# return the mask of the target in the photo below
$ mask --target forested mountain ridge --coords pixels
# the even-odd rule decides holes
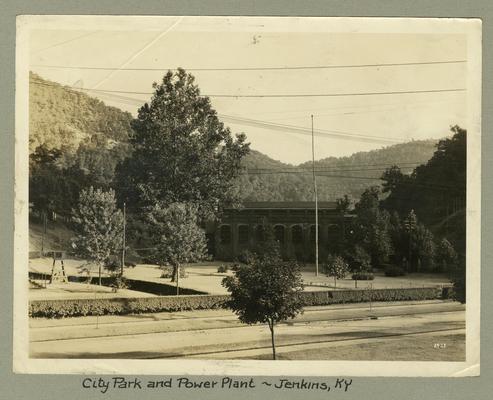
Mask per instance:
[[[30,73],[30,147],[31,159],[39,162],[32,164],[31,174],[42,174],[54,167],[66,171],[57,178],[71,183],[66,191],[76,196],[77,188],[76,182],[106,187],[112,186],[116,165],[130,153],[129,137],[132,133],[130,113],[106,105],[100,100],[50,81]],[[361,152],[345,157],[332,157],[320,160],[314,164],[317,171],[318,195],[320,201],[332,201],[346,194],[356,200],[367,186],[381,184],[380,177],[385,169],[393,164],[399,165],[404,173],[411,172],[416,165],[407,163],[425,163],[434,153],[437,140],[423,140],[399,144],[367,152]],[[243,160],[244,171],[235,183],[235,190],[243,201],[305,201],[313,199],[313,183],[310,162],[295,166],[275,160],[254,149]],[[40,159],[48,162],[46,157],[52,158],[50,168],[41,167]],[[41,188],[48,186],[45,178],[33,183]],[[41,145],[45,150],[39,151]],[[37,148],[40,153],[35,155]]]
[[[385,169],[395,164],[400,166],[402,171],[409,173],[418,165],[427,162],[432,156],[436,148],[437,140],[420,140],[390,146],[380,149],[364,152],[359,152],[347,157],[332,157],[316,161],[315,166],[318,188],[318,198],[322,201],[332,201],[346,194],[356,200],[367,186],[381,184],[380,178]],[[294,166],[277,161],[257,151],[252,150],[245,158],[243,162],[245,173],[238,179],[237,188],[242,199],[246,201],[307,201],[313,199],[312,162],[307,162]]]
[[[113,147],[121,143],[127,143],[131,130],[130,124],[132,120],[131,114],[114,107],[105,105],[102,101],[78,91],[72,90],[57,83],[45,80],[34,73],[30,73],[29,114],[29,149],[31,154],[40,146],[44,146],[48,149],[56,149],[61,150],[65,153],[75,153],[80,145],[87,146],[91,143],[98,142],[98,144],[104,143],[105,147]]]

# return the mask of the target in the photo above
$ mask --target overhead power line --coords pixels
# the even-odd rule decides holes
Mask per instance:
[[[458,92],[465,91],[468,89],[462,88],[450,88],[448,89],[431,89],[421,90],[399,91],[364,92],[329,93],[315,93],[293,94],[207,94],[203,93],[201,96],[220,98],[288,98],[311,97],[331,97],[354,96],[390,95],[414,94],[427,93]],[[94,92],[128,94],[151,95],[155,92],[145,92],[131,91],[115,90],[93,89],[88,89],[80,88],[80,90]]]
[[[425,163],[424,161],[408,162],[403,162],[397,161],[395,162],[369,163],[357,164],[336,165],[332,167],[322,168],[325,170],[335,170],[337,171],[346,170],[346,168],[364,168],[365,171],[369,167],[374,167],[389,168],[393,166],[402,166],[406,168]],[[311,167],[305,166],[307,167],[297,166],[290,166],[288,165],[284,167],[272,168],[251,168],[248,170],[274,170],[297,169],[306,169],[311,171]],[[308,164],[308,161],[302,164]],[[322,161],[316,161],[318,163]]]
[[[293,133],[305,135],[311,135],[311,131],[309,128],[293,125],[282,124],[222,114],[217,114],[221,119],[231,123],[284,132],[289,133]],[[326,130],[318,129],[313,132],[317,136],[357,141],[362,142],[396,144],[408,140],[408,138],[391,138],[384,136],[379,136],[336,130]],[[83,89],[71,86],[63,86],[59,84],[47,82],[32,78],[30,82],[41,85],[65,88],[70,88],[72,92],[79,93],[82,91],[99,92],[106,96],[113,96],[124,101],[129,101],[135,104],[143,104],[145,100],[114,94],[115,93],[152,94],[150,93],[144,93],[121,91],[100,90],[88,89]]]
[[[266,129],[268,129],[296,133],[306,135],[311,135],[311,129],[303,127],[292,125],[281,124],[245,118],[236,117],[222,114],[217,114],[221,119],[228,122],[233,123]],[[396,144],[406,140],[405,138],[392,138],[381,136],[370,135],[336,130],[326,130],[318,129],[313,131],[316,136],[338,138],[360,141]]]
[[[306,173],[311,171],[306,168],[290,169],[283,169],[279,168],[279,169],[274,168],[270,169],[265,168],[263,169],[252,168],[245,171],[249,174],[253,174],[290,173]],[[344,169],[315,169],[315,172],[355,172],[378,171],[383,171],[385,170],[384,166],[379,168],[366,168]],[[417,164],[412,165],[414,166],[403,166],[400,168],[401,170],[408,169],[413,169]]]
[[[266,129],[305,135],[311,135],[311,130],[307,128],[298,126],[281,124],[233,116],[218,114],[218,117],[225,121],[232,123]],[[336,130],[324,130],[318,129],[313,133],[317,136],[351,140],[363,142],[396,144],[406,140],[405,138],[401,138],[397,139],[381,136],[368,135]],[[117,95],[111,95],[109,96],[116,96],[124,100],[141,104],[145,101]],[[48,86],[59,86],[57,85],[38,81],[33,79],[32,82]],[[78,89],[72,87],[76,93]]]
[[[357,64],[325,65],[297,66],[282,66],[260,67],[228,67],[206,68],[189,68],[183,67],[184,70],[197,72],[232,71],[267,71],[272,70],[276,71],[285,70],[303,70],[326,69],[362,68],[381,67],[413,66],[422,65],[432,65],[455,64],[467,63],[467,60],[446,60],[442,61],[405,62],[395,63],[379,63]],[[50,65],[36,64],[32,67],[42,68],[59,69],[86,70],[121,71],[164,71],[178,69],[175,67],[142,67],[128,68],[92,66],[55,65]]]
[[[283,94],[206,94],[204,93],[199,96],[222,98],[285,98],[308,97],[331,97],[354,96],[392,95],[412,94],[431,93],[458,92],[462,92],[468,90],[465,88],[449,88],[447,89],[429,89],[419,90],[397,91],[367,92],[328,93]],[[146,95],[153,95],[155,92],[142,92],[134,91],[116,90],[98,89],[80,88],[67,85],[65,86],[80,91],[103,93],[131,94]],[[38,83],[47,85],[47,83],[37,81]]]

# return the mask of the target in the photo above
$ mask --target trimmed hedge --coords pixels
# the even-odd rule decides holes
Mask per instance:
[[[445,288],[431,287],[429,288],[406,288],[384,289],[374,289],[370,290],[366,289],[346,290],[319,292],[303,292],[301,295],[305,306],[312,306],[349,303],[356,303],[373,301],[377,302],[394,301],[413,301],[449,298],[445,296]]]
[[[86,299],[60,300],[53,300],[31,301],[29,305],[29,315],[32,317],[48,317],[52,318],[71,317],[93,315],[124,314],[131,314],[161,312],[172,312],[188,310],[210,309],[223,308],[226,300],[230,297],[226,295],[210,296],[212,295],[196,295],[194,296],[170,296],[139,298]]]
[[[229,299],[230,295],[192,295],[188,296],[171,296],[140,298],[86,299],[72,300],[53,300],[31,301],[29,305],[29,316],[34,317],[45,317],[52,318],[71,317],[91,315],[152,313],[157,312],[171,312],[191,310],[226,308],[226,303]],[[422,300],[445,298],[450,294],[449,288],[430,287],[432,288],[425,288],[374,289],[304,292],[300,293],[304,306],[317,306],[334,304],[366,302],[370,301],[391,301]]]

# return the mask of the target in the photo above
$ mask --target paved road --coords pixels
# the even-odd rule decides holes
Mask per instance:
[[[145,315],[72,318],[59,320],[34,319],[30,321],[30,357],[47,358],[167,358],[171,357],[228,358],[249,357],[270,352],[270,332],[266,326],[246,326],[239,323],[234,315],[224,310],[151,314]],[[397,303],[390,305],[386,303],[373,304],[371,313],[368,304],[308,308],[303,315],[286,324],[280,324],[276,329],[276,342],[280,351],[301,350],[305,348],[371,340],[408,335],[428,335],[463,334],[465,330],[464,306],[457,303],[432,301],[420,303]]]

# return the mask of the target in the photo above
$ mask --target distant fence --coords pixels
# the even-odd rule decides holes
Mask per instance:
[[[47,317],[52,318],[71,317],[91,315],[130,314],[164,312],[226,308],[230,295],[187,295],[183,296],[164,296],[156,297],[134,298],[91,299],[43,300],[29,301],[29,316],[34,317]],[[450,288],[429,287],[424,288],[375,289],[304,292],[300,293],[304,306],[318,306],[334,304],[355,303],[374,301],[413,301],[439,299],[448,299],[451,295]]]

